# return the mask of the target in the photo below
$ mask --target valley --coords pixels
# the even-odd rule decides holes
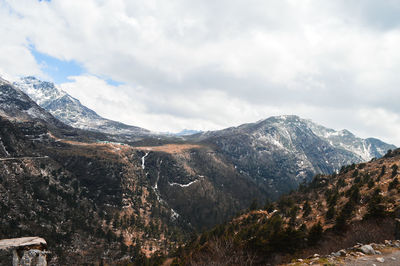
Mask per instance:
[[[326,175],[344,172],[342,167],[365,161],[378,162],[380,157],[396,147],[376,139],[361,139],[347,131],[334,131],[297,116],[278,116],[252,123],[217,131],[210,131],[181,136],[162,135],[143,130],[129,133],[107,129],[74,128],[75,124],[69,120],[54,117],[70,108],[81,117],[88,112],[84,106],[57,104],[59,97],[45,97],[47,92],[64,95],[52,84],[27,77],[22,89],[30,91],[43,106],[39,106],[20,89],[18,83],[1,82],[0,88],[0,192],[3,227],[0,232],[2,238],[18,237],[24,235],[36,235],[46,238],[51,254],[49,261],[54,264],[117,263],[134,263],[138,265],[153,262],[172,254],[197,234],[211,229],[232,219],[235,226],[254,219],[262,221],[275,220],[278,214],[288,215],[288,211],[281,206],[243,214],[249,207],[275,201],[284,202],[284,195],[300,187],[300,191],[325,179]],[[322,224],[322,230],[329,230],[331,224],[320,212],[329,205],[321,197],[309,199],[311,211],[309,217],[317,217]],[[302,201],[302,197],[289,196],[287,205]],[[312,227],[317,220],[309,218],[302,223],[307,227]],[[361,208],[354,221],[361,220],[367,209]],[[371,168],[369,164],[359,171],[360,175]],[[40,100],[39,95],[46,98],[46,105]],[[389,168],[393,161],[383,163]],[[283,224],[288,222],[283,215]],[[383,183],[384,188],[390,185]]]

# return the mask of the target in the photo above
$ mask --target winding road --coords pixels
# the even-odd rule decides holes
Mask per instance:
[[[4,158],[0,158],[0,161],[5,161],[16,160],[31,159],[45,159],[50,157],[48,156],[40,156],[38,157],[12,157]]]

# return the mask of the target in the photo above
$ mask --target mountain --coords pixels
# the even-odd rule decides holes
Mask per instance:
[[[143,152],[130,146],[99,139],[102,135],[75,129],[65,125],[35,103],[20,90],[8,82],[0,80],[0,169],[0,224],[0,238],[10,238],[28,235],[39,235],[45,238],[49,245],[51,265],[112,264],[116,263],[127,264],[133,261],[138,265],[146,263],[146,256],[153,254],[163,254],[174,248],[178,241],[182,241],[192,229],[177,216],[169,206],[158,201],[156,193],[142,167]]]
[[[334,258],[342,256],[342,250],[336,254],[337,250],[350,249],[349,254],[357,259],[359,251],[370,255],[368,247],[362,248],[361,244],[389,242],[400,237],[400,190],[399,175],[400,149],[387,153],[383,158],[360,164],[353,164],[342,168],[338,174],[316,176],[311,183],[272,203],[267,203],[262,207],[252,204],[249,209],[230,221],[200,235],[185,246],[177,251],[175,265],[281,265],[292,261],[297,258],[310,258],[306,261],[298,260],[294,265],[307,265],[314,263],[326,265],[342,265],[343,261]],[[388,252],[388,246],[382,246]],[[326,257],[320,260],[321,254]],[[356,265],[351,263],[347,265]]]
[[[27,95],[7,81],[0,78],[0,115],[14,121],[41,121],[50,125],[57,127],[66,127],[64,125],[30,99]]]
[[[121,142],[113,142],[114,136],[73,128],[64,124],[29,98],[22,90],[6,81],[0,81],[0,169],[0,195],[1,219],[0,237],[7,238],[25,235],[39,235],[45,238],[54,256],[55,263],[78,261],[82,263],[114,263],[119,260],[127,262],[135,258],[138,264],[143,263],[143,254],[148,256],[168,253],[191,233],[210,228],[229,219],[247,207],[255,200],[262,202],[273,200],[306,182],[310,182],[315,174],[328,174],[339,170],[344,165],[361,161],[365,154],[371,157],[379,157],[381,151],[395,147],[376,140],[362,140],[346,132],[340,134],[295,116],[272,117],[265,120],[219,131],[207,132],[174,138],[147,134],[135,141],[121,134]],[[37,86],[52,91],[41,94],[39,103],[51,107],[54,101],[44,99],[45,94],[58,99],[61,92],[38,81]],[[328,137],[326,131],[335,137]]]
[[[80,101],[74,98],[64,91],[60,89],[50,82],[42,81],[34,77],[31,76],[22,78],[13,84],[20,89],[33,99],[36,103],[49,112],[55,117],[66,124],[76,128],[87,130],[100,132],[108,134],[130,136],[143,136],[151,133],[147,130],[139,127],[131,126],[118,122],[103,118],[93,111],[80,103]]]
[[[313,132],[315,134],[329,143],[336,148],[346,150],[358,156],[361,161],[367,161],[373,158],[378,158],[384,155],[387,151],[387,150],[395,148],[394,145],[389,145],[376,138],[372,138],[362,139],[357,137],[353,134],[347,130],[336,131],[322,126],[312,122],[309,120],[303,120]]]
[[[376,139],[362,139],[355,136],[347,130],[339,131],[329,129],[297,116],[276,116],[254,123],[247,124],[218,131],[205,132],[189,137],[188,139],[215,146],[218,151],[231,162],[240,173],[251,178],[270,195],[275,197],[282,193],[295,189],[301,182],[310,181],[315,174],[320,173],[328,174],[337,171],[344,165],[360,162],[384,155],[387,150],[397,148]]]

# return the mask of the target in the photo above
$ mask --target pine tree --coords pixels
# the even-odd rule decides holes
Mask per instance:
[[[303,208],[303,217],[305,218],[309,216],[312,210],[310,205],[308,201],[308,200],[304,203]]]
[[[335,214],[335,208],[334,206],[330,206],[326,214],[326,218],[329,220],[334,218]]]

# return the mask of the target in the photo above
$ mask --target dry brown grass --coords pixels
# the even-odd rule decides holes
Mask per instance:
[[[203,147],[203,146],[195,144],[164,144],[166,145],[156,146],[149,146],[135,147],[133,148],[137,150],[148,151],[152,151],[165,152],[170,154],[174,154],[181,153],[188,150],[194,149],[198,149]]]

